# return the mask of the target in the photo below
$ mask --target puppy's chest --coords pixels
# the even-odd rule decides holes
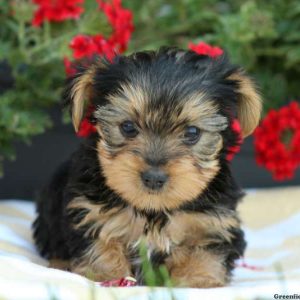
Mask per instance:
[[[139,215],[130,208],[127,208],[111,215],[99,216],[99,219],[94,223],[99,225],[101,229],[97,238],[104,242],[117,241],[121,242],[127,249],[138,248],[141,242],[146,242],[149,249],[153,249],[160,251],[169,252],[171,246],[177,243],[177,238],[173,235],[174,230],[173,226],[172,217],[164,215],[155,216],[151,218]]]
[[[150,250],[165,252],[169,253],[172,248],[180,245],[193,246],[205,246],[213,242],[217,238],[221,238],[227,240],[231,239],[230,228],[238,226],[238,221],[235,215],[223,215],[222,217],[205,213],[189,213],[181,211],[171,214],[166,214],[162,213],[148,217],[139,214],[129,207],[122,209],[113,209],[109,211],[102,211],[100,206],[95,204],[91,204],[81,199],[77,199],[67,207],[72,213],[72,210],[76,212],[84,211],[85,213],[74,225],[75,229],[86,228],[83,236],[108,243],[113,240],[121,242],[126,248],[138,247],[141,241],[145,242]]]
[[[150,251],[156,251],[170,253],[172,249],[177,246],[184,245],[189,247],[198,246],[196,247],[206,246],[214,241],[216,237],[224,239],[230,239],[229,228],[235,225],[236,220],[232,218],[224,217],[224,220],[208,214],[200,213],[193,213],[179,212],[169,215],[163,214],[147,217],[135,213],[132,209],[128,208],[107,218],[107,220],[102,223],[99,238],[104,241],[116,240],[122,242],[126,248],[138,247],[142,241],[145,243]]]

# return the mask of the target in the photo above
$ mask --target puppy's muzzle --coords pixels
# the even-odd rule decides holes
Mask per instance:
[[[145,186],[150,189],[154,190],[158,190],[162,188],[167,181],[168,179],[168,175],[163,171],[157,168],[151,168],[141,173],[141,178]]]

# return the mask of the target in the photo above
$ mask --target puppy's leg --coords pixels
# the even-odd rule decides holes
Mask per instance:
[[[196,247],[193,249],[183,246],[174,249],[171,254],[166,260],[166,265],[170,273],[170,275],[174,283],[178,286],[201,288],[220,287],[225,285],[228,281],[226,269],[224,265],[224,257]]]
[[[115,240],[111,240],[106,242],[100,240],[96,240],[91,246],[82,257],[78,260],[74,260],[71,265],[71,271],[80,274],[89,278],[95,281],[102,281],[114,279],[117,279],[131,275],[131,268],[128,260],[125,254],[125,250],[123,245],[119,242]]]

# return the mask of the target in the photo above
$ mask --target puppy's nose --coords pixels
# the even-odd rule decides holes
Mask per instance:
[[[143,182],[145,186],[153,190],[158,190],[163,187],[168,178],[168,176],[166,173],[159,169],[155,168],[150,168],[150,169],[146,171],[141,173],[141,177]]]

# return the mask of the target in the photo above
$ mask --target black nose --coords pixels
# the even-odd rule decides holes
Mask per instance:
[[[163,171],[159,169],[152,168],[140,174],[143,182],[145,186],[153,190],[157,190],[163,187],[168,178],[168,175],[163,172]]]

